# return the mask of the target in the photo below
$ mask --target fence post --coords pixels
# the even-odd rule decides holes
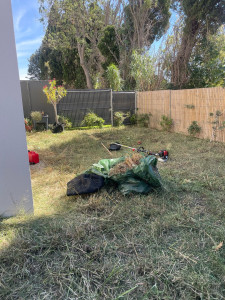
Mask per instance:
[[[111,113],[111,124],[113,127],[113,97],[112,88],[110,91],[110,99]]]
[[[171,90],[170,90],[169,103],[169,113],[171,119],[171,100],[172,102],[171,95]]]
[[[135,91],[135,114],[137,114],[137,91]]]
[[[30,94],[29,81],[27,81],[27,85],[28,97],[30,109],[30,113],[31,113],[32,109],[31,97]],[[30,115],[31,114],[29,114],[29,115]]]

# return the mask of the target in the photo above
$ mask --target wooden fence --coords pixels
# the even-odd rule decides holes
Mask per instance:
[[[160,129],[161,116],[165,115],[173,119],[173,131],[188,134],[188,128],[193,121],[197,121],[201,129],[199,136],[201,138],[207,138],[212,139],[213,135],[213,131],[212,127],[216,124],[212,124],[215,120],[215,115],[216,111],[220,111],[223,114],[218,119],[221,125],[225,120],[225,89],[219,87],[214,88],[191,89],[181,90],[170,90],[156,91],[138,92],[137,101],[138,114],[151,113],[150,120],[150,127]],[[220,129],[216,131],[216,138],[213,140],[225,142],[225,129]],[[210,116],[210,112],[214,114],[214,116]]]

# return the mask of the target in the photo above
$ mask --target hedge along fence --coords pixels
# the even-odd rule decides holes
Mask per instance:
[[[151,113],[150,120],[150,127],[158,129],[161,129],[160,123],[162,115],[165,115],[173,119],[173,128],[174,132],[178,132],[188,134],[188,128],[193,121],[197,121],[201,129],[199,136],[201,138],[207,138],[212,139],[213,131],[212,127],[215,126],[211,123],[215,120],[215,114],[217,110],[224,114],[218,118],[222,121],[225,121],[225,89],[219,87],[214,88],[191,89],[181,90],[168,90],[158,91],[138,92],[137,97],[137,102],[138,114],[142,114]],[[225,142],[225,129],[218,129],[215,141]],[[210,113],[214,113],[214,116],[210,117]]]

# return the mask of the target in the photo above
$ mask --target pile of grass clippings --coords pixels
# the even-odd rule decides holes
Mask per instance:
[[[134,153],[132,156],[128,156],[124,161],[120,163],[115,166],[110,170],[109,175],[110,176],[121,174],[123,174],[127,172],[127,171],[132,169],[138,165],[140,164],[140,159],[144,157],[142,155],[138,153]]]

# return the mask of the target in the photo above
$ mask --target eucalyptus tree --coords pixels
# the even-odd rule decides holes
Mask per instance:
[[[194,52],[190,60],[189,65],[190,78],[187,84],[188,88],[213,87],[218,86],[223,86],[224,81],[225,77],[225,28],[223,25],[216,33],[212,35],[208,35],[200,44],[195,47]]]
[[[175,59],[174,60],[171,72],[171,80],[174,87],[179,88],[184,87],[187,83],[189,79],[189,72],[188,65],[190,61],[193,50],[196,46],[200,44],[199,41],[204,41],[208,34],[214,34],[218,29],[225,21],[225,0],[175,0],[173,4],[173,8],[179,11],[183,14],[184,18],[184,27],[182,31],[182,36],[180,46]]]
[[[130,0],[124,2],[124,33],[126,37],[126,41],[132,50],[139,50],[149,48],[154,41],[160,39],[163,34],[164,34],[168,27],[169,21],[171,15],[170,8],[171,0]]]
[[[122,71],[122,75],[125,81],[124,85],[130,89],[135,88],[135,81],[130,68],[132,53],[136,49],[140,55],[146,53],[150,48],[153,42],[160,39],[167,30],[169,24],[170,12],[170,8],[171,0],[123,0],[123,19],[122,26],[117,29],[117,37],[120,48],[120,68]]]
[[[81,66],[85,75],[87,87],[91,90],[93,88],[92,77],[95,73],[101,72],[101,64],[104,59],[97,45],[102,35],[107,22],[109,21],[109,17],[106,18],[106,14],[105,9],[110,9],[106,4],[107,1],[102,0],[98,1],[94,0],[39,0],[43,20],[47,26],[46,37],[47,43],[53,48],[61,49],[63,51],[70,49],[76,49],[78,53]]]

